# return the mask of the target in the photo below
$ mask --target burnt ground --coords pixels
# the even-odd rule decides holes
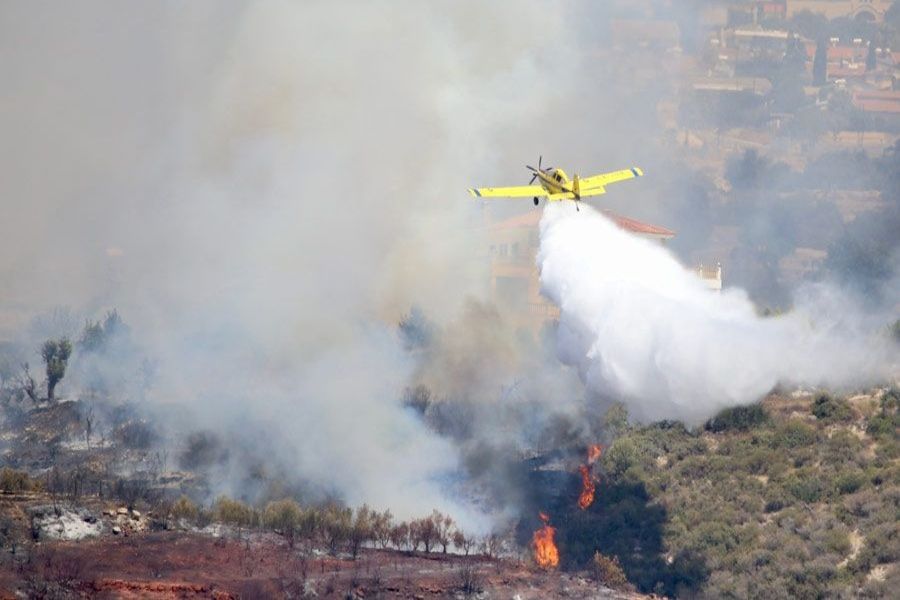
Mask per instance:
[[[554,571],[543,571],[515,560],[365,549],[355,561],[348,556],[334,557],[310,548],[290,549],[279,535],[258,533],[218,537],[197,533],[166,531],[117,536],[103,536],[89,540],[35,543],[17,558],[5,554],[0,572],[0,597],[119,598],[408,598],[412,599],[465,597],[538,599],[543,598],[588,598],[629,599],[643,596],[609,590],[588,579]]]

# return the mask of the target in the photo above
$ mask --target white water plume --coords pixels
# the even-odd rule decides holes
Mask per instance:
[[[718,294],[707,289],[700,279],[684,267],[659,243],[632,236],[587,206],[577,213],[569,203],[547,207],[541,223],[541,249],[538,257],[543,293],[561,308],[558,349],[561,361],[576,366],[588,387],[626,402],[636,417],[648,420],[678,418],[695,424],[724,407],[754,402],[779,383],[841,387],[879,381],[896,372],[897,351],[884,334],[884,321],[862,310],[837,289],[822,285],[805,289],[790,314],[766,318],[758,316],[743,289],[727,289]]]

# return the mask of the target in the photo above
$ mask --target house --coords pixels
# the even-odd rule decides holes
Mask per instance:
[[[892,4],[892,0],[786,0],[786,12],[789,19],[799,12],[808,11],[823,15],[830,19],[846,17],[877,22],[882,22],[885,14]]]
[[[865,112],[894,117],[900,116],[900,91],[874,90],[855,90],[852,95],[852,104],[857,108]]]

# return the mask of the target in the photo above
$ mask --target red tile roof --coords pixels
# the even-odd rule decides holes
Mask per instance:
[[[854,92],[852,99],[852,104],[863,111],[870,112],[900,114],[900,92],[896,91],[880,90],[860,90]]]
[[[827,62],[852,61],[864,61],[868,54],[868,47],[860,46],[829,46],[827,49]],[[809,42],[805,44],[807,55],[810,60],[814,59],[817,46],[816,42]]]
[[[675,232],[667,228],[643,222],[617,214],[611,211],[603,209],[602,213],[622,229],[633,233],[669,239],[675,236]],[[528,212],[499,222],[492,225],[492,229],[532,228],[538,226],[543,210],[533,210]]]

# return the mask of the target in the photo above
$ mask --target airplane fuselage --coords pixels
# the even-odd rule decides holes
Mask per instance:
[[[555,168],[544,170],[535,170],[535,173],[540,180],[543,187],[552,194],[568,192],[574,194],[576,200],[580,199],[579,179],[576,174],[574,181],[569,179],[565,172],[561,169]]]

